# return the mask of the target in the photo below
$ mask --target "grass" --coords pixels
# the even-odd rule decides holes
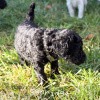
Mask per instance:
[[[83,38],[84,46],[83,46],[85,51],[87,55],[87,62],[79,66],[74,65],[64,61],[65,60],[61,59],[59,61],[60,68],[59,69],[61,74],[57,76],[56,75],[54,80],[50,79],[50,67],[48,63],[45,67],[45,71],[48,77],[48,79],[49,83],[47,87],[43,87],[39,85],[38,84],[36,76],[32,67],[33,66],[21,66],[16,52],[13,45],[14,39],[14,34],[19,23],[21,23],[25,17],[30,4],[33,0],[15,0],[17,1],[11,0],[7,0],[8,4],[8,6],[5,10],[0,10],[0,100],[100,100],[100,12],[100,3],[94,0],[89,0],[87,8],[87,10],[83,19],[71,18],[69,16],[66,9],[65,0],[34,0],[36,2],[35,19],[39,26],[46,27],[65,28],[72,29],[78,32],[81,37]],[[48,9],[47,9],[48,4],[52,8]],[[91,36],[89,35],[92,34]]]

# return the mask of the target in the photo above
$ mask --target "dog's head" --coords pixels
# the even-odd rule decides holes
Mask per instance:
[[[7,5],[6,1],[4,0],[0,0],[0,9],[4,9]]]
[[[64,59],[68,60],[73,63],[77,65],[82,64],[86,59],[86,55],[84,51],[83,50],[83,46],[82,48],[83,45],[82,38],[76,33],[73,31],[65,30],[60,32],[60,37],[59,35],[60,39],[59,37],[58,42],[59,43],[55,44],[55,46],[59,56],[63,57]]]

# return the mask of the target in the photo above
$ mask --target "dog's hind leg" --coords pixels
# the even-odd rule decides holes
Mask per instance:
[[[40,62],[36,61],[38,62],[35,62],[34,67],[35,72],[40,83],[40,85],[45,85],[47,80],[46,74],[44,72],[44,64]]]
[[[22,66],[25,64],[28,66],[30,66],[30,62],[27,61],[18,54],[19,56],[20,62]]]

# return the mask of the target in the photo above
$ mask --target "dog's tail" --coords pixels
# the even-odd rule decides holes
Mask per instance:
[[[34,19],[34,15],[35,3],[34,2],[30,5],[29,12],[27,14],[26,19],[29,21],[33,21]]]

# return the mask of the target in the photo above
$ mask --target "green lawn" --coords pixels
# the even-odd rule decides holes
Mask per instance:
[[[0,10],[0,100],[100,100],[100,3],[97,2],[97,0],[89,0],[87,8],[87,10],[83,19],[71,18],[70,18],[66,8],[66,4],[65,0],[7,0],[8,4],[7,8],[3,10]],[[78,32],[81,37],[83,38],[84,46],[83,46],[87,56],[87,61],[83,64],[79,66],[74,65],[68,62],[66,62],[62,59],[59,60],[59,64],[60,68],[59,69],[61,74],[57,76],[54,76],[57,78],[53,79],[50,79],[50,66],[48,63],[45,67],[45,71],[48,77],[48,83],[49,83],[47,87],[43,87],[38,84],[37,79],[32,66],[21,66],[19,61],[18,56],[14,48],[13,41],[14,43],[14,34],[16,31],[17,26],[23,21],[25,17],[28,10],[29,6],[32,1],[36,1],[35,18],[35,22],[42,27],[46,27],[63,28],[72,29]],[[49,9],[48,7],[49,4]]]

